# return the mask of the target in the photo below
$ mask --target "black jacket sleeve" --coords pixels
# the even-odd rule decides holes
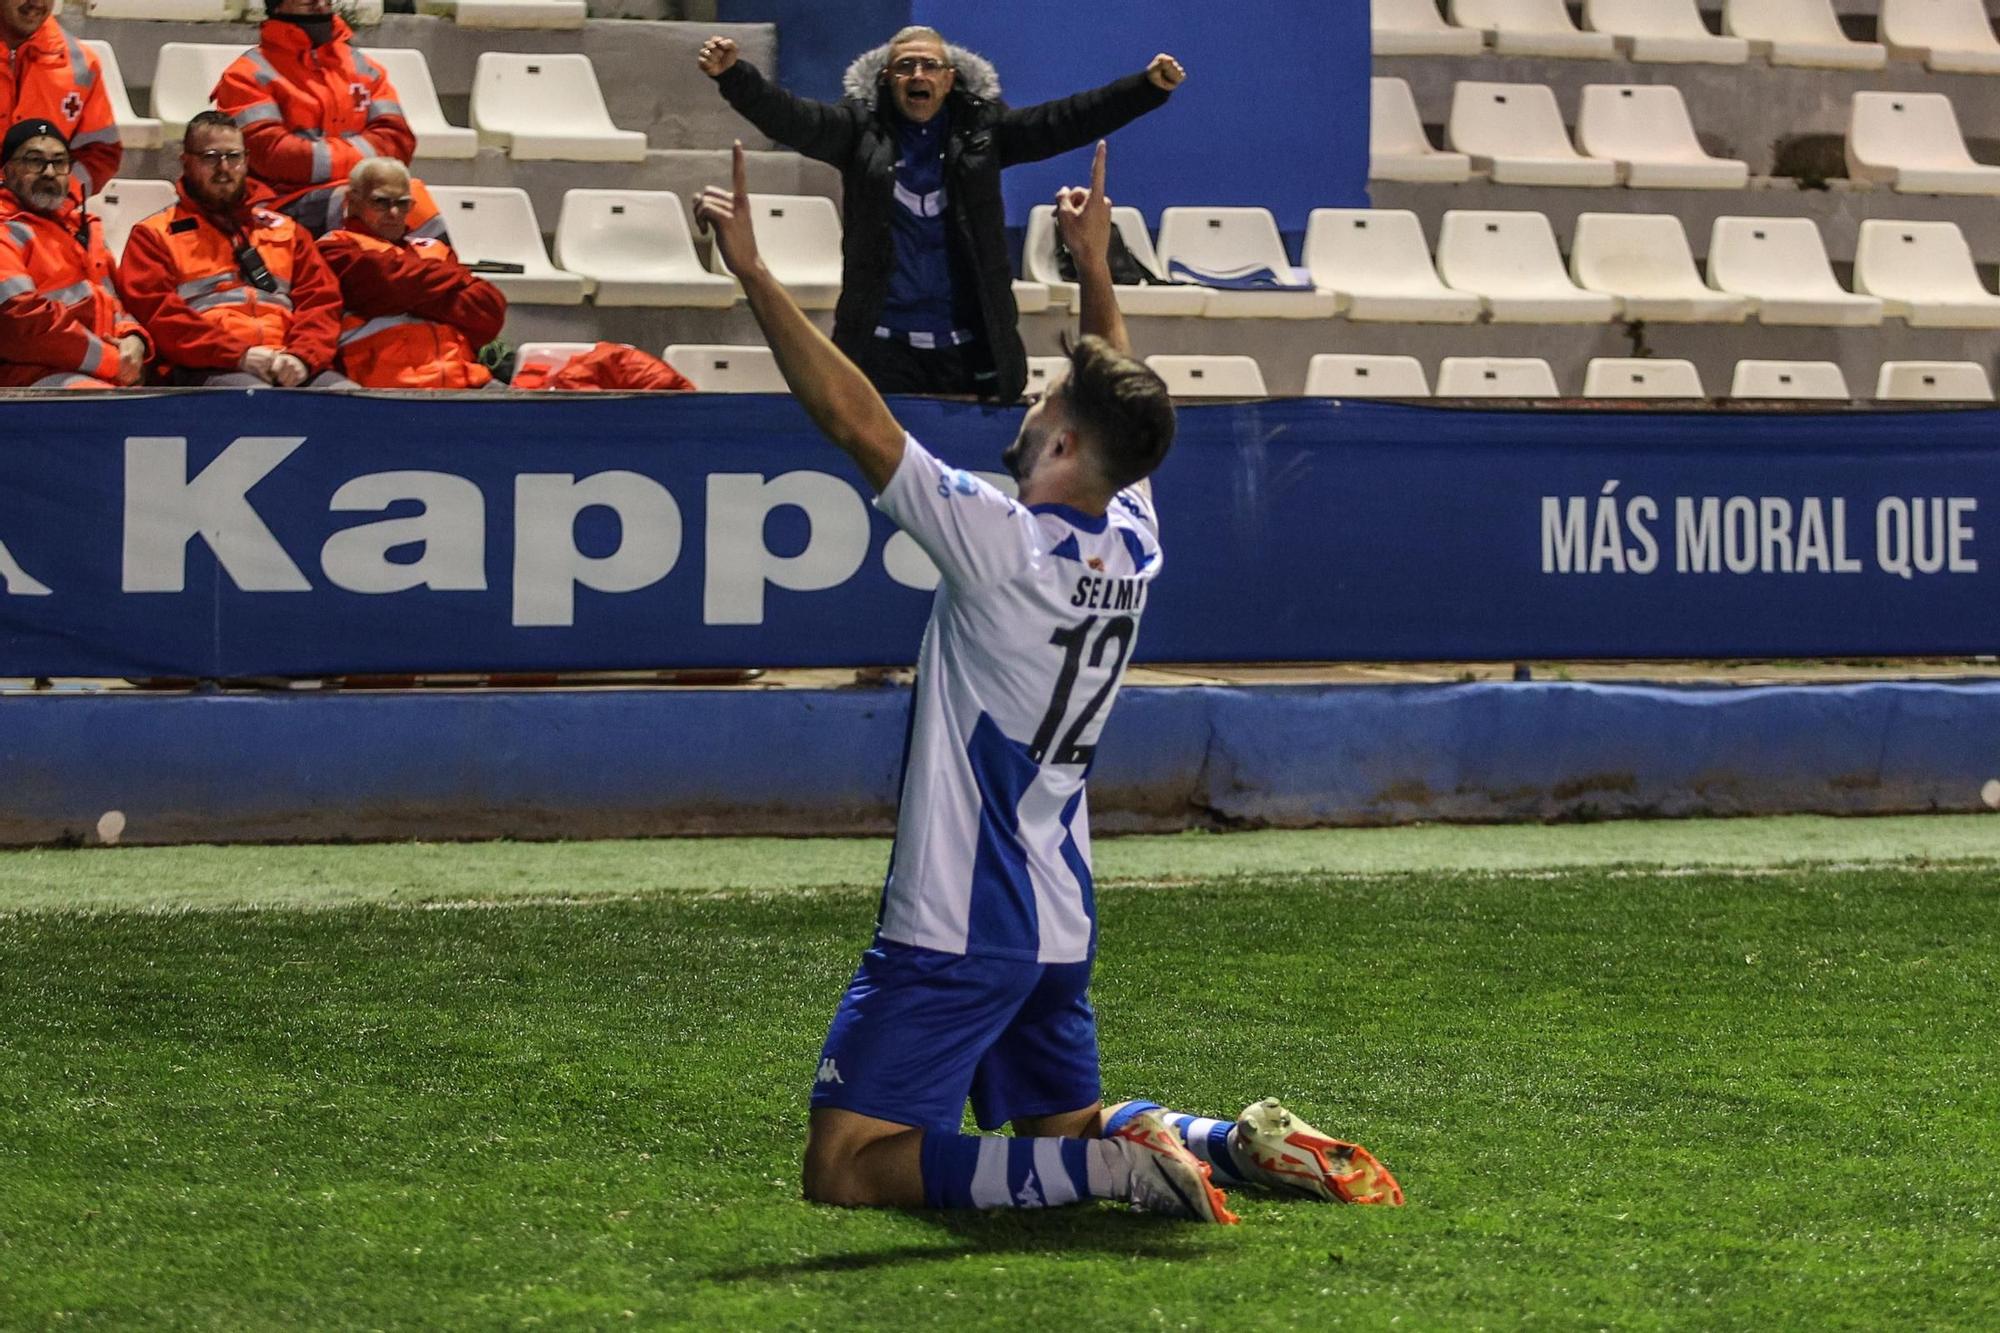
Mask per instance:
[[[809,157],[843,169],[856,150],[859,140],[860,123],[852,108],[799,97],[766,80],[754,66],[739,60],[716,80],[719,90],[733,108],[770,138]]]
[[[1003,167],[1047,158],[1085,146],[1166,103],[1170,93],[1155,86],[1143,72],[1073,96],[1028,107],[1004,111],[995,129],[1000,163]]]

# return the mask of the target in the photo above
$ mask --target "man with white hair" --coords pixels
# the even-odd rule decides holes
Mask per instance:
[[[358,163],[349,174],[342,225],[320,239],[319,249],[340,284],[345,311],[339,341],[339,363],[347,377],[366,388],[470,390],[488,386],[492,374],[478,359],[478,350],[498,336],[506,316],[507,300],[497,287],[469,271],[446,240],[413,236],[407,223],[415,201],[410,171],[394,158],[371,158]]]
[[[1002,401],[1018,400],[1027,382],[1027,361],[1018,326],[1000,180],[1001,169],[1079,149],[1163,104],[1187,75],[1168,54],[1156,55],[1144,71],[1067,98],[1018,109],[1001,102],[999,79],[991,63],[925,27],[909,27],[854,61],[845,75],[845,100],[832,105],[795,96],[741,61],[733,40],[713,36],[700,48],[699,63],[733,107],[771,138],[843,172],[843,287],[835,317],[834,341],[883,393],[973,394]]]

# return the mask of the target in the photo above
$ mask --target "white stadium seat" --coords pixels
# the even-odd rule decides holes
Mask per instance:
[[[590,285],[584,277],[555,268],[548,259],[539,222],[528,194],[521,188],[431,185],[430,189],[457,254],[468,266],[483,261],[521,265],[520,274],[494,273],[485,274],[512,303],[573,305],[582,303]]]
[[[1486,33],[1497,55],[1609,59],[1617,53],[1615,39],[1604,33],[1579,31],[1572,21],[1563,0],[1450,0],[1450,10],[1454,24]]]
[[[1047,310],[1051,307],[1053,299],[1051,289],[1045,284],[1028,280],[1014,279],[1011,284],[1011,291],[1019,314],[1035,313]]]
[[[1614,34],[1636,63],[1705,63],[1729,65],[1746,63],[1750,45],[1744,38],[1715,35],[1708,29],[1694,0],[1584,0],[1585,23],[1594,31]]]
[[[1147,365],[1160,375],[1173,398],[1260,398],[1268,395],[1260,366],[1253,357],[1242,355],[1156,355],[1145,358]]]
[[[1538,358],[1469,357],[1446,357],[1440,363],[1435,396],[1442,398],[1550,398],[1560,396],[1548,361]]]
[[[1430,388],[1422,365],[1414,356],[1402,355],[1316,354],[1310,359],[1304,392],[1309,397],[1366,398],[1421,398],[1430,396]]]
[[[1673,215],[1588,213],[1579,214],[1573,235],[1569,272],[1580,287],[1619,297],[1625,319],[1673,323],[1740,323],[1747,319],[1755,303],[1747,297],[1716,291],[1703,284],[1679,218]]]
[[[417,139],[415,157],[421,159],[471,159],[477,156],[480,141],[476,130],[453,125],[445,118],[427,60],[422,50],[368,46],[364,54],[384,69],[396,91],[397,98]]]
[[[1621,305],[1615,296],[1580,289],[1568,278],[1547,216],[1534,212],[1448,210],[1443,217],[1437,254],[1439,275],[1450,288],[1479,294],[1495,323],[1601,323],[1616,318]]]
[[[1710,156],[1698,141],[1680,90],[1671,84],[1643,86],[1593,84],[1584,87],[1577,127],[1577,143],[1591,157],[1616,161],[1625,184],[1637,188],[1686,189],[1740,189],[1748,182],[1747,162]]]
[[[244,0],[88,0],[86,12],[92,19],[136,19],[191,22],[229,22],[238,20],[243,16]]]
[[[591,59],[584,54],[488,52],[477,57],[471,99],[471,118],[482,142],[504,147],[513,160],[637,162],[645,160],[648,142],[644,133],[618,129],[611,121]]]
[[[553,370],[562,366],[575,357],[594,350],[595,344],[586,342],[528,342],[520,345],[515,354],[514,378],[518,379],[523,371],[531,367],[544,367]]]
[[[122,145],[128,149],[147,149],[160,147],[164,141],[164,128],[158,119],[138,116],[132,105],[115,51],[111,44],[102,40],[86,39],[80,43],[98,57],[113,115]]]
[[[1028,376],[1026,392],[1030,394],[1045,394],[1052,385],[1067,375],[1070,365],[1070,358],[1062,356],[1029,356],[1028,360]]]
[[[766,265],[803,309],[833,309],[838,301],[842,278],[840,215],[831,199],[815,195],[751,194],[750,201],[759,248]],[[711,271],[728,273],[719,252],[711,248]]]
[[[1882,41],[1894,54],[1923,59],[1932,71],[2000,75],[2000,50],[1984,0],[1883,0],[1879,25]]]
[[[1816,224],[1809,218],[1717,217],[1712,227],[1707,260],[1709,286],[1756,299],[1758,320],[1768,325],[1872,326],[1882,322],[1883,303],[1875,297],[1850,293],[1838,286]]]
[[[1978,164],[1968,153],[1951,100],[1943,94],[1863,92],[1853,94],[1846,148],[1849,176],[1855,179],[1890,184],[1897,192],[1962,195],[2000,195],[2000,167]]]
[[[664,348],[663,359],[693,383],[699,391],[713,393],[787,393],[789,389],[770,350],[757,345],[677,344]]]
[[[162,123],[164,136],[178,139],[190,119],[213,106],[212,93],[223,72],[250,48],[240,44],[220,44],[167,42],[160,45],[151,90],[151,111]]]
[[[1169,207],[1162,211],[1158,240],[1158,256],[1170,275],[1175,261],[1204,272],[1219,274],[1266,267],[1281,276],[1294,276],[1309,283],[1309,277],[1293,267],[1273,215],[1267,209],[1243,207],[1219,208]],[[1338,312],[1337,297],[1308,287],[1280,291],[1209,288],[1203,314],[1212,317],[1328,318]]]
[[[1552,89],[1546,85],[1465,81],[1455,85],[1446,134],[1453,149],[1470,154],[1475,168],[1488,171],[1495,183],[1558,186],[1605,187],[1617,185],[1620,172],[1615,162],[1585,157],[1576,151],[1566,133]]]
[[[1477,321],[1484,307],[1478,295],[1450,290],[1439,280],[1417,216],[1408,210],[1316,209],[1310,214],[1304,242],[1305,264],[1317,288],[1335,293],[1351,319],[1366,321],[1469,323]]]
[[[686,307],[720,309],[736,304],[741,292],[732,278],[706,270],[698,258],[682,201],[674,192],[574,189],[565,194],[555,237],[556,264],[594,281],[594,302],[601,306]]]
[[[1697,367],[1689,360],[1649,358],[1593,358],[1587,363],[1583,394],[1584,398],[1633,399],[1701,399],[1706,397]]]
[[[1880,365],[1874,397],[1877,401],[1994,402],[1995,395],[1985,368],[1976,362],[1890,361]]]
[[[121,258],[127,237],[135,223],[177,203],[177,190],[172,182],[148,179],[132,179],[116,178],[106,184],[102,191],[87,201],[86,210],[102,220],[105,243],[115,259]]]
[[[1470,179],[1472,165],[1466,153],[1440,151],[1432,143],[1422,123],[1408,82],[1400,78],[1375,77],[1371,81],[1370,154],[1369,179],[1380,180],[1457,183]]]
[[[586,0],[457,0],[453,18],[461,27],[528,29],[573,29],[583,27],[587,14]]]
[[[1750,39],[1754,48],[1764,48],[1772,65],[1871,70],[1882,69],[1886,63],[1886,49],[1878,43],[1859,42],[1848,38],[1839,25],[1831,0],[1726,0],[1723,21],[1725,34]]]
[[[1074,309],[1078,294],[1076,283],[1062,277],[1058,264],[1053,205],[1038,205],[1031,210],[1024,243],[1023,268],[1029,278],[1048,287],[1053,304]],[[1207,289],[1191,284],[1161,284],[1115,285],[1113,294],[1121,311],[1127,315],[1199,316],[1209,300]],[[1131,256],[1157,278],[1162,274],[1141,210],[1133,207],[1113,206],[1113,223]]]
[[[1884,299],[1885,314],[1904,318],[1912,327],[2000,328],[2000,298],[1987,290],[1980,279],[1968,244],[1957,224],[1945,221],[1911,222],[1875,219],[1862,222],[1857,243],[1854,277],[1856,291]]]
[[[1480,32],[1448,25],[1441,16],[1435,0],[1374,0],[1370,11],[1373,55],[1476,55],[1482,50],[1483,42]]]
[[[1837,363],[1825,361],[1739,360],[1735,365],[1729,397],[1737,399],[1759,399],[1847,401],[1851,397],[1844,377]]]

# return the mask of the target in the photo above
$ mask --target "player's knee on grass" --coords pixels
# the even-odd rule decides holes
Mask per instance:
[[[856,1132],[853,1127],[831,1124],[817,1112],[808,1135],[802,1173],[802,1194],[808,1201],[846,1207],[897,1206],[921,1201],[921,1175],[915,1161],[922,1131],[907,1129],[886,1134]]]

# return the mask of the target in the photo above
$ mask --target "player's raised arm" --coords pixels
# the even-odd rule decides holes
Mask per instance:
[[[759,253],[749,209],[744,149],[738,140],[733,151],[732,189],[709,186],[696,201],[696,219],[712,233],[725,264],[742,284],[750,307],[791,390],[825,435],[854,459],[869,483],[879,492],[889,484],[904,456],[904,432],[877,391],[857,367],[817,329],[764,264]]]
[[[1110,239],[1113,228],[1110,203],[1105,191],[1107,144],[1100,139],[1095,149],[1090,188],[1067,187],[1056,194],[1056,221],[1065,244],[1074,261],[1080,290],[1080,329],[1083,334],[1101,336],[1123,355],[1132,355],[1127,328],[1115,297],[1109,262]]]

